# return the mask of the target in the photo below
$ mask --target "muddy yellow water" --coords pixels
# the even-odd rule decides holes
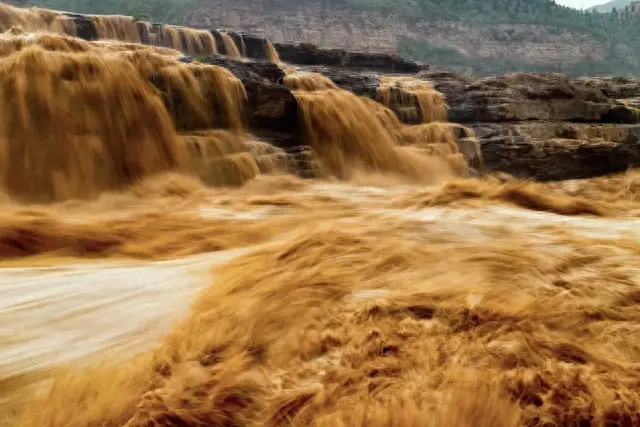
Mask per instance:
[[[184,312],[194,294],[208,283],[208,275],[202,273],[208,267],[233,255],[233,251],[213,254],[176,261],[148,263],[132,262],[98,263],[94,261],[75,263],[71,260],[47,259],[49,266],[37,266],[37,262],[26,262],[24,267],[0,267],[0,290],[2,297],[0,308],[0,361],[1,405],[8,405],[19,398],[27,399],[30,391],[47,384],[38,382],[51,376],[51,370],[106,352],[113,352],[115,357],[144,349],[167,331],[176,315]]]
[[[484,168],[474,132],[462,129],[469,153],[461,153],[446,115],[446,100],[430,83],[413,76],[383,78],[376,101],[341,90],[325,77],[288,68],[283,82],[294,91],[313,180],[296,179],[297,163],[290,153],[250,135],[248,89],[227,68],[179,61],[180,52],[206,54],[217,50],[211,33],[174,27],[158,29],[125,16],[91,17],[101,41],[75,39],[73,23],[57,12],[0,6],[0,83],[0,423],[17,427],[392,426],[640,426],[640,175],[637,171],[586,180],[541,184],[495,174],[470,179]],[[225,54],[238,57],[244,49],[224,33]],[[277,50],[268,44],[268,59],[279,64]],[[399,118],[394,111],[419,113]]]
[[[588,420],[596,424],[637,416],[640,388],[640,225],[637,174],[629,173],[617,177],[543,185],[496,179],[453,180],[429,186],[408,185],[365,174],[348,183],[328,180],[304,181],[285,176],[260,178],[237,190],[205,188],[178,176],[140,185],[157,191],[105,195],[96,201],[35,207],[9,203],[4,211],[0,250],[6,257],[0,272],[2,406],[27,409],[8,425],[142,425],[426,425],[524,425],[543,421],[563,425]]]

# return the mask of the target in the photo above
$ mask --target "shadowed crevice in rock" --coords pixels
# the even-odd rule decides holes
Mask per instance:
[[[92,18],[88,16],[80,14],[72,13],[65,12],[64,15],[69,17],[73,22],[76,28],[76,33],[77,37],[90,41],[98,39],[98,34],[96,25]]]
[[[244,84],[247,95],[247,107],[245,111],[249,129],[253,133],[281,148],[287,148],[302,145],[301,138],[302,133],[299,127],[297,102],[291,91],[279,83],[284,76],[283,70],[276,65],[266,62],[256,62],[236,60],[222,55],[211,55],[204,57],[199,57],[198,61],[202,63],[220,66],[228,69]],[[191,62],[193,58],[186,57],[181,60]]]

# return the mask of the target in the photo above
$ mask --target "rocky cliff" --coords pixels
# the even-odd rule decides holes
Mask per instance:
[[[640,166],[640,109],[640,79],[622,78],[573,78],[559,73],[515,73],[499,77],[477,78],[446,72],[434,72],[407,61],[401,69],[391,70],[395,74],[405,72],[405,78],[428,81],[445,96],[448,106],[448,119],[460,150],[472,167],[508,173],[520,177],[545,181],[584,178],[623,171]],[[281,84],[284,76],[273,72],[277,67],[227,59],[217,54],[200,60],[228,67],[244,82],[249,94],[262,93],[251,108],[255,117],[266,117],[267,120],[251,120],[253,132],[288,150],[304,150],[304,136],[296,125],[295,100]],[[366,55],[358,67],[346,67],[344,60],[353,53],[332,49],[319,49],[304,43],[294,44],[275,44],[279,51],[286,56],[288,64],[297,64],[297,69],[323,74],[341,88],[362,96],[379,99],[382,81],[392,65],[397,66],[399,58],[391,56]],[[406,100],[389,106],[407,124],[420,123],[420,101],[405,102],[414,95],[407,91],[394,98]],[[309,170],[303,159],[300,169]]]
[[[551,64],[564,65],[587,60],[604,61],[613,55],[637,64],[637,60],[628,46],[606,40],[600,40],[580,31],[543,25],[517,24],[474,25],[461,21],[422,21],[410,22],[405,18],[377,11],[352,10],[344,6],[332,7],[314,1],[232,0],[210,0],[203,6],[188,13],[185,18],[188,25],[200,27],[229,27],[268,37],[277,42],[311,42],[321,46],[373,52],[397,52],[399,41],[405,39],[427,42],[435,46],[452,48],[471,58],[505,58],[531,64]]]
[[[484,165],[488,170],[505,172],[517,176],[545,181],[582,178],[622,171],[640,166],[640,109],[640,79],[624,78],[571,78],[565,74],[553,73],[516,73],[498,77],[477,78],[446,72],[421,71],[412,77],[430,82],[444,95],[448,105],[448,119],[456,134],[459,147],[471,165],[480,154],[484,159]],[[330,65],[331,54],[326,56],[324,65],[320,54],[315,66],[306,65],[307,69],[324,74],[342,88],[363,96],[376,98],[382,75],[376,70],[348,70]],[[389,106],[405,123],[413,123],[419,114],[420,105],[417,99],[413,106],[406,103]],[[469,133],[463,129],[472,129],[479,145],[469,144]],[[300,47],[300,57],[305,58],[306,47]],[[466,149],[478,146],[481,153]],[[290,52],[290,59],[295,62],[295,56]]]
[[[390,129],[400,129],[399,119],[408,125],[433,124],[427,130],[455,136],[445,140],[457,143],[459,152],[477,172],[483,168],[541,180],[558,180],[602,175],[640,166],[640,78],[570,78],[567,74],[549,73],[517,73],[485,78],[431,70],[427,65],[404,59],[396,55],[321,48],[309,43],[275,43],[275,49],[287,66],[283,67],[266,60],[276,61],[273,45],[269,40],[252,34],[228,31],[224,34],[217,30],[197,31],[186,28],[141,22],[125,17],[94,17],[66,12],[63,17],[72,34],[90,41],[101,37],[99,23],[109,19],[132,32],[116,32],[101,36],[117,39],[123,35],[148,43],[154,41],[163,47],[165,42],[191,57],[181,57],[181,61],[214,64],[226,68],[243,83],[247,97],[242,109],[248,131],[294,156],[297,172],[304,176],[313,176],[313,161],[309,156],[308,137],[300,125],[300,102],[286,81],[289,72],[320,73],[325,82],[375,101],[391,109],[395,114],[382,112],[378,119],[366,118],[374,124],[382,116],[385,123],[394,115]],[[151,73],[149,82],[166,96],[167,110],[173,112],[176,123],[188,123],[189,109],[171,109],[176,105],[188,105],[187,100],[170,89],[170,79],[160,73]],[[235,46],[232,50],[224,42],[218,48],[218,54],[204,44],[192,44],[195,37],[207,36],[214,45],[224,36]],[[419,137],[430,143],[438,144],[440,137],[435,134]],[[207,73],[193,77],[209,85]],[[396,133],[397,143],[407,143],[401,133]],[[443,113],[427,119],[425,113],[437,111]],[[172,34],[178,38],[169,40],[159,36]],[[241,59],[237,46],[247,54]]]

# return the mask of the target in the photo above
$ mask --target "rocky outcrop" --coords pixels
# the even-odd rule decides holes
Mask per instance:
[[[340,87],[361,96],[377,99],[382,73],[413,74],[415,78],[429,81],[446,97],[449,121],[462,124],[475,130],[475,138],[470,136],[464,127],[454,125],[458,146],[472,167],[480,169],[479,148],[488,169],[507,172],[519,176],[547,180],[578,178],[617,172],[640,165],[640,80],[620,78],[593,78],[573,79],[564,74],[544,73],[515,73],[498,77],[476,78],[445,72],[430,72],[426,66],[388,54],[374,54],[351,52],[341,49],[322,49],[308,43],[275,45],[282,59],[307,71],[321,72]],[[304,144],[302,132],[299,126],[297,101],[291,92],[282,85],[284,71],[278,66],[265,61],[269,41],[259,36],[226,31],[238,46],[242,46],[248,56],[259,60],[236,60],[223,55],[198,56],[198,61],[225,67],[243,82],[247,93],[246,120],[252,133],[295,154],[298,166],[311,174],[314,168]],[[90,17],[69,13],[75,23],[79,36],[91,40],[97,37],[95,25]],[[390,105],[407,124],[421,120],[418,100],[415,96],[415,105],[403,101],[400,106]],[[144,31],[157,30],[159,26],[142,24],[138,26],[142,42],[146,41]],[[220,31],[212,30],[220,51],[225,52]],[[162,81],[155,81],[156,87],[163,88]]]
[[[449,105],[449,121],[465,125],[452,125],[459,149],[473,168],[481,170],[479,147],[487,169],[540,180],[556,180],[588,177],[623,171],[630,167],[640,166],[640,126],[637,111],[629,102],[640,93],[640,81],[632,79],[572,79],[565,75],[521,73],[489,78],[471,78],[448,73],[422,72],[415,77],[430,80],[444,95]],[[303,153],[298,155],[299,169],[314,170],[308,151],[300,148],[303,140],[297,121],[297,104],[292,94],[280,84],[285,73],[278,67],[265,62],[239,61],[220,55],[207,57],[205,62],[223,66],[231,70],[245,84],[250,102],[250,125],[252,132],[288,150]],[[342,88],[376,100],[381,76],[378,71],[346,69],[338,66],[302,66],[302,70],[322,73]],[[467,127],[475,131],[475,138],[470,136]],[[416,116],[419,107],[417,103],[413,108]]]
[[[450,73],[427,73],[421,73],[421,77],[433,82],[438,90],[445,94],[449,108],[449,120],[461,123],[541,120],[618,123],[638,123],[637,111],[618,99],[611,97],[613,93],[621,93],[625,90],[615,85],[604,82],[596,85],[595,80],[572,79],[567,74],[547,73],[516,73],[498,77],[477,78],[465,77]],[[603,91],[602,87],[608,87],[608,91]]]
[[[68,16],[74,23],[76,28],[76,36],[85,40],[89,40],[89,41],[98,39],[98,34],[96,25],[92,18],[88,16],[80,14],[70,13],[64,12],[64,15]]]
[[[466,124],[473,129],[479,142],[487,168],[541,180],[555,180],[588,177],[623,171],[631,167],[640,167],[640,115],[633,102],[640,94],[640,79],[572,79],[563,74],[531,73],[510,74],[501,77],[479,78],[462,77],[451,73],[423,73],[422,77],[431,80],[437,89],[443,92],[449,105],[449,120]]]
[[[428,69],[427,65],[421,64],[392,54],[382,53],[371,53],[352,51],[348,51],[341,49],[324,49],[310,43],[280,43],[275,45],[281,59],[286,62],[303,65],[322,65],[356,69],[377,70],[382,72],[397,73],[414,73]]]
[[[498,124],[494,123],[476,124],[472,126],[480,143],[485,163],[489,169],[510,173],[516,176],[534,178],[538,180],[556,180],[582,178],[623,171],[631,167],[640,167],[640,125],[585,124],[554,122],[517,123],[515,124]]]
[[[374,99],[377,95],[377,91],[380,84],[380,74],[375,71],[360,71],[356,72],[340,68],[319,66],[317,67],[304,67],[305,70],[322,74],[326,76],[342,89],[347,90],[361,96],[365,96]]]
[[[242,39],[245,45],[246,51],[246,55],[250,58],[264,60],[268,59],[267,46],[268,41],[266,38],[250,34],[242,33]]]
[[[604,77],[600,78],[584,78],[580,79],[580,82],[599,91],[609,98],[620,100],[632,101],[637,104],[637,99],[640,98],[640,80],[634,78],[618,77]]]
[[[448,121],[465,125],[452,125],[460,149],[472,166],[479,168],[476,152],[479,143],[486,169],[542,180],[556,180],[588,177],[623,171],[630,167],[640,167],[640,113],[635,107],[640,95],[640,79],[605,78],[573,79],[564,74],[532,73],[509,74],[501,77],[479,78],[461,76],[453,73],[424,72],[415,76],[429,81],[444,94],[449,107]],[[309,70],[323,73],[341,87],[361,95],[376,99],[380,77],[372,72],[362,72],[331,67],[313,67]],[[405,106],[400,117],[408,123],[413,123],[412,117],[419,116],[419,104]],[[470,138],[464,127],[472,128],[476,138]]]
[[[453,48],[472,58],[494,58],[514,60],[534,64],[572,64],[586,60],[604,61],[612,56],[636,63],[637,58],[629,47],[611,40],[596,38],[582,31],[546,25],[518,24],[475,24],[458,20],[425,20],[404,18],[391,12],[349,8],[344,2],[317,2],[306,0],[209,0],[206,4],[194,10],[185,17],[187,25],[212,28],[221,27],[231,28],[266,37],[278,43],[310,42],[326,48],[373,52],[397,53],[400,39],[410,39],[441,47]]]
[[[244,84],[248,99],[246,111],[249,128],[252,132],[265,138],[284,148],[301,145],[300,138],[301,132],[299,128],[297,101],[291,92],[280,83],[285,74],[277,65],[265,62],[238,61],[220,54],[197,58],[202,63],[221,66],[230,70]],[[192,58],[185,58],[186,63]]]

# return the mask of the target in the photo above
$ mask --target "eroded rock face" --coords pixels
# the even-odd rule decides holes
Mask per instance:
[[[96,25],[92,18],[88,16],[80,14],[70,13],[65,13],[65,15],[71,18],[74,23],[76,27],[76,33],[77,37],[84,39],[89,41],[98,39],[98,34]]]
[[[323,47],[372,52],[397,53],[399,39],[405,38],[456,49],[469,57],[490,58],[507,58],[533,64],[548,63],[573,64],[585,59],[605,60],[613,54],[618,58],[637,61],[632,49],[625,45],[595,38],[583,32],[554,26],[523,24],[473,24],[461,21],[405,19],[393,13],[349,9],[341,2],[314,2],[295,0],[209,0],[206,4],[192,11],[186,18],[188,24],[200,27],[229,27],[266,37],[279,43],[311,42]]]
[[[631,167],[640,167],[640,125],[557,124],[551,123],[540,123],[535,126],[529,124],[517,125],[482,124],[474,126],[481,147],[486,167],[491,170],[506,172],[521,177],[530,177],[539,180],[555,180],[584,178],[623,171]]]
[[[250,58],[265,60],[268,58],[267,50],[267,46],[268,40],[265,38],[250,34],[243,33],[242,38],[245,45],[246,51],[246,55]]]
[[[578,79],[585,85],[601,91],[607,97],[615,99],[635,99],[640,98],[640,80],[635,78],[615,77],[600,77],[596,78],[586,78]]]
[[[340,88],[354,93],[360,96],[364,96],[375,99],[377,95],[377,91],[380,84],[380,73],[373,71],[355,71],[342,68],[319,66],[313,66],[303,68],[307,71],[319,73],[324,75],[334,82]]]
[[[640,119],[633,102],[640,93],[640,81],[635,79],[573,79],[561,74],[532,74],[524,73],[480,79],[467,78],[448,73],[427,75],[445,95],[449,106],[449,120],[466,123],[473,129],[479,142],[487,168],[523,177],[530,177],[540,180],[554,180],[582,178],[623,171],[640,164]]]
[[[481,170],[480,153],[484,158],[486,169],[506,172],[519,176],[547,180],[580,178],[622,171],[640,164],[640,80],[621,78],[591,78],[573,79],[564,74],[544,73],[515,73],[497,77],[477,78],[446,72],[429,72],[426,66],[388,54],[374,54],[351,52],[340,49],[321,49],[309,43],[275,45],[283,61],[300,65],[303,70],[323,73],[341,88],[377,100],[382,75],[406,73],[431,82],[445,97],[448,107],[448,120],[471,128],[476,132],[473,138],[461,126],[453,125],[458,146],[473,169]],[[284,70],[266,61],[268,39],[226,30],[238,46],[244,46],[246,56],[259,60],[241,61],[222,55],[198,57],[199,61],[227,68],[244,83],[248,98],[245,110],[250,131],[272,143],[293,152],[301,151],[300,162],[308,170],[314,169],[307,162],[308,150],[297,148],[304,146],[304,138],[298,122],[298,104],[292,93],[282,85]],[[95,25],[90,17],[69,13],[76,24],[79,37],[91,40],[98,38]],[[400,107],[389,105],[405,123],[417,123],[421,121],[419,106],[404,102]],[[212,30],[220,51],[224,51],[220,31]],[[145,42],[145,33],[141,31],[141,40]],[[139,26],[142,31],[149,27]]]
[[[449,108],[449,120],[462,123],[542,120],[587,122],[638,123],[636,111],[609,95],[623,91],[610,84],[608,91],[603,91],[601,86],[594,84],[594,80],[572,79],[567,75],[554,73],[516,73],[498,77],[476,78],[465,77],[450,73],[421,73],[422,77],[433,82],[436,88],[445,95]]]
[[[484,170],[502,171],[521,177],[549,180],[582,178],[623,171],[631,167],[640,167],[640,117],[633,102],[640,92],[640,79],[572,79],[562,74],[521,73],[489,78],[476,78],[457,75],[453,73],[426,73],[415,75],[430,81],[444,94],[449,107],[449,118],[460,150],[473,168],[481,171],[480,151],[484,160]],[[333,66],[315,66],[302,69],[321,73],[333,80],[338,86],[362,96],[377,99],[381,76],[380,72],[351,70]],[[403,105],[406,111],[396,112],[407,123],[414,123],[419,114],[419,105]],[[471,128],[476,134],[471,138],[465,128]]]
[[[524,73],[481,79],[468,78],[449,73],[427,75],[445,95],[449,106],[449,120],[468,124],[473,129],[481,147],[486,168],[541,180],[556,180],[588,177],[623,171],[631,167],[640,167],[640,117],[632,102],[640,93],[640,81],[633,79],[573,79],[561,74],[532,74]]]
[[[341,49],[324,49],[310,43],[281,43],[275,45],[281,59],[286,62],[294,64],[307,65],[321,65],[355,69],[374,70],[383,72],[406,73],[414,73],[428,69],[427,65],[421,64],[411,60],[405,59],[393,54],[383,53],[372,53],[349,51]]]
[[[298,121],[298,107],[296,99],[288,89],[279,83],[285,74],[277,65],[265,62],[240,61],[221,55],[210,55],[197,58],[202,63],[221,66],[230,70],[244,84],[248,99],[246,111],[249,128],[252,132],[259,135],[281,147],[301,145],[300,138],[301,133]],[[184,58],[184,62],[190,62],[193,58]]]

